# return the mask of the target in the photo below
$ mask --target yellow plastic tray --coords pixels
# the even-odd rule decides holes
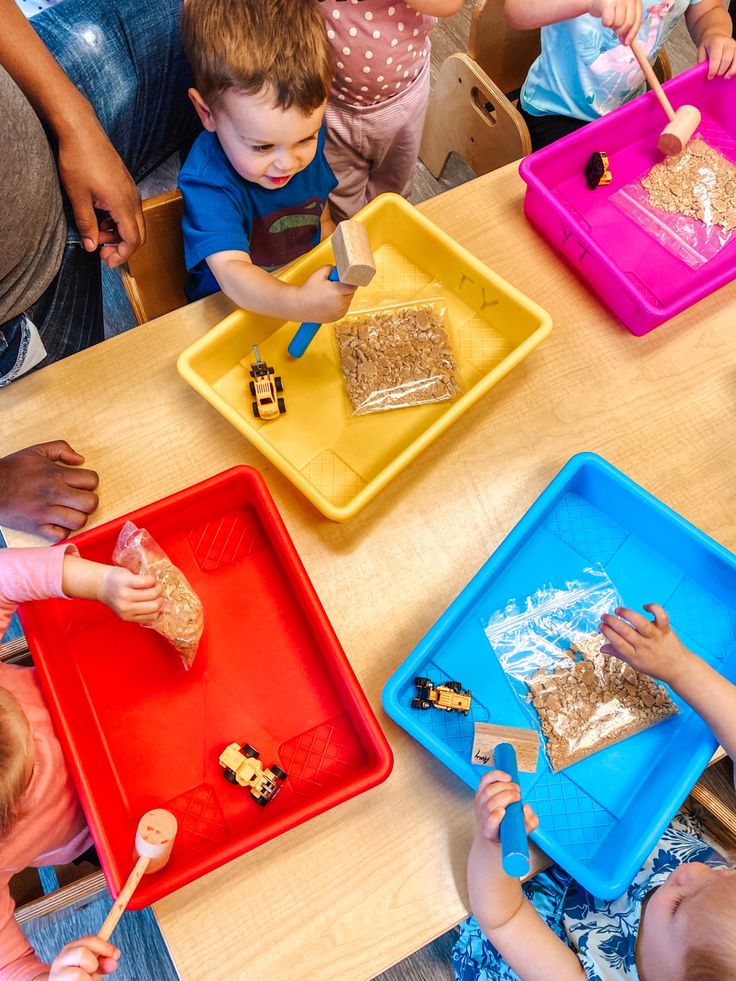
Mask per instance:
[[[394,296],[419,298],[437,295],[437,282],[447,301],[446,326],[461,375],[462,393],[450,401],[355,417],[345,389],[332,325],[324,325],[301,359],[291,359],[286,349],[298,325],[237,310],[179,355],[179,374],[269,459],[327,518],[344,522],[359,512],[382,488],[550,333],[551,316],[461,247],[398,195],[382,194],[355,216],[367,227],[378,270],[373,282],[356,294],[362,308],[373,297],[378,303]],[[283,378],[286,413],[270,423],[253,417],[247,367],[253,344],[258,344],[261,356]],[[317,268],[335,261],[328,239],[279,274],[285,282],[300,284]]]

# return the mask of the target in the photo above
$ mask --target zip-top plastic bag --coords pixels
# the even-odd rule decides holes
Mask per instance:
[[[335,324],[335,335],[348,396],[357,415],[419,405],[452,399],[460,390],[459,373],[445,325],[447,303],[441,295],[403,301],[394,300],[352,312]]]
[[[696,135],[681,152],[658,163],[647,172],[612,195],[613,203],[667,249],[695,270],[715,256],[733,239],[736,228],[736,165]],[[730,152],[736,155],[736,142],[731,141]]]
[[[180,569],[173,563],[147,530],[138,528],[133,522],[127,521],[122,528],[112,556],[114,563],[141,575],[152,574],[162,586],[163,598],[163,607],[159,615],[141,626],[153,629],[160,634],[176,648],[186,669],[192,667],[203,631],[203,607],[199,598]]]
[[[621,599],[602,567],[586,569],[581,579],[565,583],[564,589],[546,585],[519,604],[514,600],[490,617],[484,631],[512,686],[530,717],[531,724],[542,732],[547,759],[555,772],[679,712],[662,685],[616,658],[601,653],[600,647],[607,642],[598,630],[601,615],[621,606]]]

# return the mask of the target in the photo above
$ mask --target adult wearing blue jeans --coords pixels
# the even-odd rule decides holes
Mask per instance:
[[[177,149],[188,146],[200,128],[186,93],[191,81],[179,41],[178,18],[181,0],[64,0],[27,21],[13,0],[0,0],[0,103],[2,110],[0,161],[0,388],[31,370],[97,343],[104,338],[100,259],[113,269],[127,259],[144,240],[145,230],[136,183]],[[0,457],[0,524],[58,539],[83,526],[97,505],[97,473],[80,467],[85,460],[61,439]]]

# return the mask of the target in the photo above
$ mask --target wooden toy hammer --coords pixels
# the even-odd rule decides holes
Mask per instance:
[[[539,745],[538,735],[535,731],[506,726],[475,722],[475,734],[472,755],[472,763],[492,766],[509,774],[514,783],[519,784],[519,763],[524,771],[532,772],[536,770]],[[522,801],[518,801],[506,807],[500,827],[500,836],[502,856],[502,866],[507,875],[520,878],[530,871],[530,861]],[[517,765],[517,750],[520,761]]]
[[[166,864],[170,856],[177,829],[177,818],[169,811],[162,809],[154,809],[143,815],[138,825],[135,842],[135,850],[139,857],[133,870],[98,933],[101,939],[108,941],[144,874],[158,871]]]
[[[339,223],[332,235],[332,244],[336,264],[329,276],[329,280],[355,286],[367,286],[376,274],[376,267],[365,226],[357,220],[347,220]],[[305,322],[300,325],[288,347],[288,353],[295,358],[301,357],[315,336],[321,325],[317,323]]]
[[[673,156],[680,152],[691,138],[701,121],[701,113],[696,107],[689,105],[684,105],[674,110],[656,76],[652,67],[636,39],[630,43],[631,50],[640,66],[649,85],[670,121],[660,135],[657,145],[658,149],[666,156]]]

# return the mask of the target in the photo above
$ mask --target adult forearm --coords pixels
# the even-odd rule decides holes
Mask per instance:
[[[520,908],[523,898],[519,880],[509,876],[503,871],[500,846],[476,834],[468,860],[468,881],[471,909],[486,934],[506,924]]]
[[[522,30],[539,28],[557,22],[570,19],[588,12],[589,4],[584,0],[506,0],[504,9],[507,17],[512,27]]]
[[[0,0],[0,63],[11,76],[34,108],[38,116],[48,124],[57,134],[96,118],[92,107],[66,75],[28,22],[14,0]]]

